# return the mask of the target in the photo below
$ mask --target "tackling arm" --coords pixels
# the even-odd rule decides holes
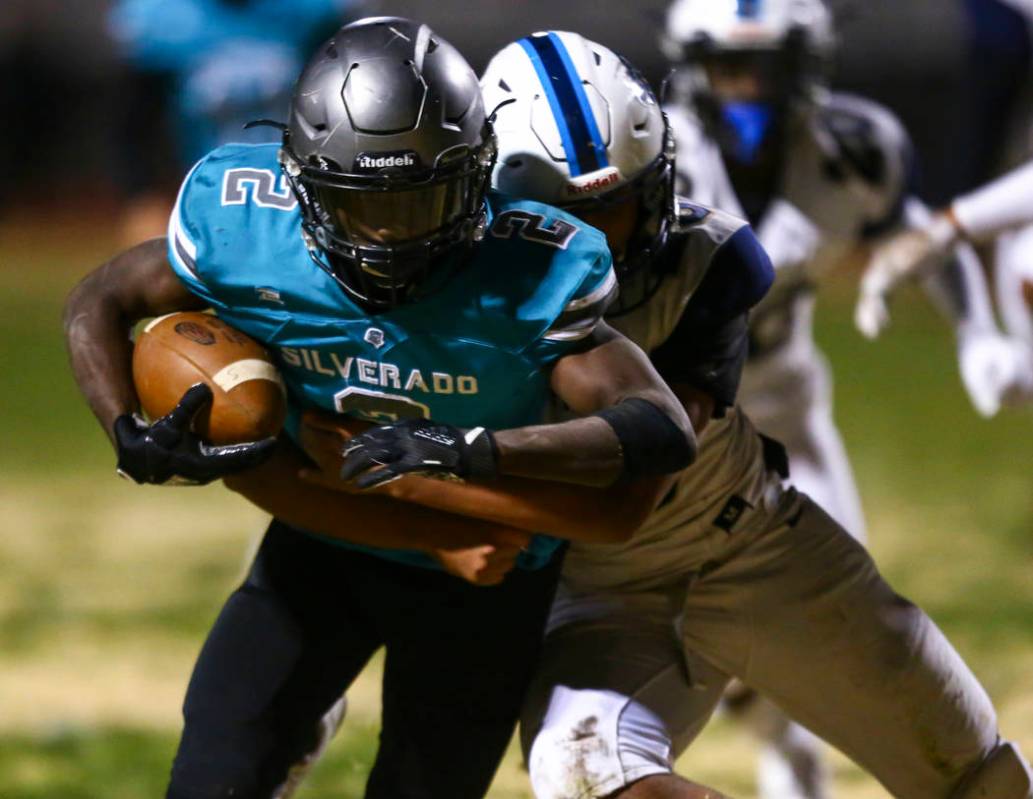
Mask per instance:
[[[515,477],[502,477],[490,483],[453,482],[408,475],[375,487],[373,493],[404,502],[534,532],[585,542],[612,543],[628,539],[645,519],[671,484],[672,479],[633,481],[614,491]],[[338,492],[355,490],[354,484],[343,481],[338,477],[348,440],[368,427],[366,423],[340,416],[310,411],[303,416],[299,439],[306,453],[320,468],[302,470],[301,476],[306,481]]]
[[[294,527],[351,543],[383,549],[400,549],[424,552],[436,558],[446,570],[475,584],[487,585],[499,582],[515,563],[517,557],[530,538],[529,534],[502,524],[494,524],[393,501],[389,498],[370,494],[349,494],[330,490],[298,479],[299,470],[309,466],[309,461],[287,441],[283,441],[271,459],[256,468],[223,478],[225,485],[268,513]]]
[[[600,321],[585,337],[581,351],[561,357],[552,370],[551,383],[554,394],[576,414],[595,414],[566,422],[493,432],[479,427],[466,430],[424,419],[412,419],[370,429],[351,440],[340,475],[347,480],[355,478],[358,488],[369,488],[410,473],[452,476],[476,480],[509,476],[601,487],[611,485],[623,478],[655,477],[680,471],[695,458],[695,435],[682,407],[639,348]]]
[[[696,453],[696,436],[684,409],[642,351],[628,339],[601,322],[593,332],[590,348],[563,358],[554,367],[551,382],[554,393],[580,418],[559,424],[535,426],[499,432],[496,436],[501,474],[606,487],[625,475],[642,476],[677,472],[691,463]]]

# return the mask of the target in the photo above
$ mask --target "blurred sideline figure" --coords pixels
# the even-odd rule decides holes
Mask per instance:
[[[741,404],[760,430],[787,445],[792,481],[862,542],[867,538],[860,500],[843,443],[833,421],[829,366],[813,340],[814,285],[855,249],[896,229],[925,222],[929,211],[909,193],[910,147],[905,133],[889,111],[861,98],[827,92],[825,79],[834,45],[833,19],[820,0],[744,0],[716,3],[705,0],[680,0],[669,7],[664,47],[675,68],[675,103],[668,108],[677,145],[680,189],[694,200],[750,219],[776,268],[776,285],[751,316],[751,349],[743,377]],[[981,413],[991,413],[998,403],[1000,363],[1009,351],[993,320],[986,284],[973,252],[963,247],[948,268],[929,280],[928,291],[956,326],[961,374],[974,404]],[[761,795],[767,799],[826,797],[817,744],[807,732],[746,694],[728,706],[744,710],[766,742],[758,770]]]
[[[245,123],[262,118],[281,119],[288,105],[291,85],[314,46],[340,25],[350,0],[117,0],[109,15],[110,32],[130,67],[126,111],[121,123],[124,151],[130,155],[118,176],[129,201],[121,233],[122,243],[129,245],[164,232],[173,200],[163,185],[170,176],[176,178],[213,148],[228,142],[277,142],[279,131],[264,126],[244,131]],[[168,157],[175,159],[170,170]]]
[[[945,209],[935,214],[921,227],[899,233],[876,250],[862,279],[860,296],[855,315],[858,328],[870,338],[876,337],[889,322],[888,297],[899,284],[909,278],[923,277],[943,263],[945,256],[965,242],[984,243],[998,241],[998,259],[996,265],[999,310],[1011,338],[1011,360],[1003,365],[999,383],[1004,387],[1000,398],[1005,404],[1014,405],[1033,401],[1033,163],[1029,163],[982,188],[957,198]]]
[[[998,311],[1012,342],[1011,359],[1003,359],[999,365],[1000,404],[1010,405],[1033,402],[1033,225],[1030,219],[1033,188],[1033,165],[1018,166],[1033,155],[1033,72],[1007,76],[1012,84],[1025,82],[1025,94],[1010,104],[1013,119],[995,121],[1012,134],[1000,158],[1005,166],[1014,170],[987,186],[959,195],[944,209],[915,230],[901,232],[873,251],[862,284],[854,321],[867,337],[876,338],[889,323],[888,299],[898,284],[907,279],[927,276],[942,262],[943,257],[965,241],[990,246]],[[1033,36],[1033,0],[1001,0],[1026,19],[1025,37]]]
[[[771,267],[746,223],[722,211],[697,205],[673,194],[674,141],[655,96],[633,68],[608,49],[572,33],[550,31],[519,40],[497,53],[481,79],[487,108],[496,108],[499,155],[493,182],[499,191],[561,206],[606,233],[623,296],[605,318],[651,353],[655,365],[685,406],[699,437],[699,459],[680,474],[673,490],[626,543],[570,543],[543,650],[521,718],[521,737],[537,799],[716,799],[714,792],[672,775],[672,761],[702,729],[732,675],[745,680],[849,754],[901,799],[1033,799],[1029,768],[1013,745],[1000,741],[989,698],[929,617],[886,585],[864,548],[809,498],[783,485],[785,451],[758,434],[734,402],[747,345],[746,311],[756,301],[759,275],[767,286]],[[783,783],[767,794],[782,799],[802,795]]]

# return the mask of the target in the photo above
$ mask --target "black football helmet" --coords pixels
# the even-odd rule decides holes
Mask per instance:
[[[368,310],[383,310],[415,299],[448,277],[444,262],[459,263],[454,251],[481,238],[485,221],[485,197],[496,155],[495,139],[486,116],[476,74],[457,50],[423,24],[397,17],[365,18],[342,28],[315,53],[296,83],[280,156],[282,167],[299,201],[304,235],[317,265],[329,272],[352,298]]]

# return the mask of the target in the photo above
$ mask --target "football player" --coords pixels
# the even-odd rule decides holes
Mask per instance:
[[[683,403],[699,435],[699,457],[629,541],[611,544],[571,543],[539,667],[523,713],[521,738],[538,799],[676,797],[698,799],[709,792],[671,774],[672,759],[699,733],[733,675],[755,688],[868,769],[898,798],[1033,797],[1029,767],[1013,745],[1000,741],[993,708],[980,685],[930,618],[887,586],[864,548],[813,501],[783,484],[785,458],[780,446],[760,436],[734,400],[748,341],[746,310],[755,300],[763,256],[746,223],[719,210],[689,203],[673,194],[674,152],[672,133],[650,89],[627,63],[606,48],[569,33],[549,32],[522,39],[497,53],[481,79],[487,106],[498,106],[499,155],[494,182],[499,191],[557,204],[607,233],[622,291],[606,320],[643,346]],[[790,785],[778,798],[797,796]]]
[[[179,174],[216,146],[230,141],[274,142],[276,131],[261,128],[241,129],[248,121],[277,114],[289,101],[292,79],[302,69],[307,52],[343,23],[350,0],[182,0],[173,4],[160,0],[115,0],[110,6],[108,29],[128,67],[124,85],[126,114],[121,116],[116,131],[124,163],[116,161],[114,173],[129,196],[121,238],[129,245],[163,232],[172,202],[165,192],[169,158],[181,165],[173,174]],[[155,147],[170,138],[172,147]]]
[[[497,149],[476,76],[458,52],[423,24],[382,16],[344,27],[314,54],[295,87],[282,145],[226,145],[203,158],[186,177],[171,219],[167,240],[150,241],[118,256],[85,278],[66,303],[66,333],[75,377],[118,453],[118,470],[140,483],[204,482],[245,469],[270,456],[270,441],[213,449],[190,432],[190,421],[211,397],[203,386],[190,389],[174,412],[150,424],[138,417],[129,364],[128,329],[140,318],[186,309],[211,308],[222,319],[266,344],[278,359],[289,394],[288,436],[296,436],[302,411],[315,408],[381,423],[350,442],[350,469],[362,487],[413,472],[470,481],[561,481],[629,506],[631,521],[657,502],[663,474],[678,471],[693,458],[695,443],[686,413],[639,349],[600,321],[617,285],[603,234],[559,210],[487,191]],[[171,799],[284,796],[296,781],[290,770],[320,745],[321,719],[380,646],[386,645],[383,726],[367,797],[481,797],[510,738],[559,572],[558,540],[411,507],[401,524],[392,499],[376,496],[348,496],[311,486],[289,506],[272,484],[268,503],[275,514],[244,584],[230,596],[203,647],[186,695],[184,728],[167,793]],[[348,503],[330,522],[344,528],[347,546],[317,535],[325,509],[314,490]],[[287,442],[257,473],[285,475],[303,461]],[[555,397],[580,415],[571,421],[543,425],[543,411]],[[477,588],[440,571],[439,564],[496,587]],[[483,560],[468,573],[460,563],[464,548]],[[249,478],[240,474],[236,487],[249,492]]]
[[[1013,359],[1001,367],[1001,400],[1009,405],[1033,401],[1033,164],[1027,164],[983,187],[958,198],[919,227],[900,232],[879,246],[874,252],[863,277],[855,317],[858,328],[870,338],[876,337],[889,322],[887,299],[895,288],[906,279],[924,276],[943,263],[949,253],[963,242],[986,243],[997,239],[996,275],[998,306],[1011,338]]]
[[[821,0],[732,0],[718,4],[705,0],[678,0],[669,7],[663,45],[676,69],[674,101],[668,109],[678,148],[678,175],[681,188],[695,200],[749,219],[776,267],[776,284],[750,318],[750,355],[743,374],[742,406],[760,430],[787,445],[793,482],[862,542],[867,537],[861,504],[843,443],[833,420],[831,374],[813,338],[814,286],[852,251],[894,230],[923,223],[930,214],[909,192],[910,153],[905,131],[885,109],[860,98],[827,92],[824,82],[834,42],[831,16]],[[929,280],[928,290],[956,326],[960,372],[975,408],[986,415],[995,411],[1002,388],[1000,377],[1011,355],[1008,343],[997,331],[981,269],[970,248],[963,248],[948,267]],[[740,698],[730,708],[746,708],[766,742],[760,764],[761,793],[766,799],[822,796],[820,772],[819,747],[810,735],[761,704]]]

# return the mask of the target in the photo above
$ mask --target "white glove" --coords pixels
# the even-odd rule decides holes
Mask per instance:
[[[979,414],[988,418],[994,416],[1004,404],[1012,405],[1019,404],[1023,398],[1030,396],[1031,366],[1026,349],[1004,336],[994,333],[982,333],[965,336],[959,343],[959,365],[962,381],[973,405]]]
[[[946,214],[936,214],[924,225],[902,231],[893,235],[875,247],[860,282],[859,296],[855,311],[855,325],[864,336],[873,340],[886,328],[890,320],[888,297],[903,280],[923,275],[942,264],[960,237],[958,229]]]

